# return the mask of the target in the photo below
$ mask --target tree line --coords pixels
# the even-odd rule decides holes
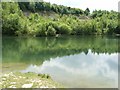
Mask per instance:
[[[6,35],[14,35],[19,36],[24,35],[37,36],[53,36],[65,34],[70,35],[104,35],[108,34],[109,35],[120,34],[120,25],[118,22],[118,12],[112,11],[101,10],[97,10],[93,11],[90,15],[90,11],[88,7],[85,11],[84,11],[80,9],[68,7],[61,5],[52,4],[45,2],[3,2],[1,3],[2,7],[0,11],[2,11],[2,33]],[[27,12],[27,16],[26,14]]]
[[[41,1],[42,2],[18,2],[20,9],[24,11],[29,10],[31,10],[29,11],[36,13],[34,12],[45,11],[52,11],[59,14],[74,14],[72,15],[77,14],[88,14],[87,10],[89,9],[85,10],[87,11],[80,10],[82,9],[68,7],[66,6],[61,5],[51,4],[50,3]]]

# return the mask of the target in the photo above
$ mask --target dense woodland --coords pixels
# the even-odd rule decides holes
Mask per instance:
[[[52,4],[45,2],[41,1],[43,2],[4,2],[0,3],[0,4],[2,7],[0,11],[2,11],[2,31],[3,35],[23,36],[56,36],[64,34],[71,35],[113,35],[120,34],[120,25],[118,22],[118,12],[113,11],[97,10],[96,10],[91,13],[90,12],[89,8],[88,8],[84,11],[80,9],[76,8],[73,8],[61,5]]]

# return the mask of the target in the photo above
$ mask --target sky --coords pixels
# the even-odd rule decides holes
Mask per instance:
[[[66,86],[74,88],[84,87],[89,88],[94,88],[92,87],[99,88],[103,88],[107,87],[116,88],[118,87],[118,54],[116,53],[111,54],[105,53],[100,54],[94,53],[93,54],[91,50],[89,50],[87,55],[83,52],[79,54],[77,54],[66,56],[54,58],[50,58],[49,60],[44,61],[42,65],[32,65],[28,66],[25,70],[22,70],[22,72],[28,72],[41,73],[45,73],[49,75],[56,81]]]
[[[79,8],[83,10],[86,10],[84,9],[88,8],[92,11],[96,9],[97,10],[101,10],[99,9],[103,10],[107,10],[110,11],[111,10],[118,11],[118,3],[120,0],[45,0],[43,1],[49,2],[53,4],[54,3],[59,5],[63,5],[72,7]]]

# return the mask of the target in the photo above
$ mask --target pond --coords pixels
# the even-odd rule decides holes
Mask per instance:
[[[3,73],[10,72],[14,72],[19,71],[24,73],[24,72],[45,73],[50,75],[54,81],[58,82],[66,87],[73,88],[117,88],[118,86],[118,52],[119,54],[118,47],[118,39],[117,37],[89,36],[63,36],[61,37],[40,37],[36,38],[24,37],[3,37],[2,48],[2,67]]]

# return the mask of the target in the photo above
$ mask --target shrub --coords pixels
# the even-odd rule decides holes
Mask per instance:
[[[56,31],[52,26],[48,26],[47,35],[54,36],[56,35]]]
[[[47,34],[47,30],[46,23],[42,24],[39,24],[38,29],[36,35],[37,36],[46,36]]]
[[[70,34],[71,32],[71,27],[65,24],[61,24],[59,27],[59,33],[62,34]]]
[[[72,33],[73,34],[78,35],[83,34],[83,28],[79,25],[75,25],[77,26],[74,26]]]
[[[10,14],[9,16],[3,19],[3,33],[5,33],[11,35],[15,35],[16,33],[16,31],[18,31],[22,29],[22,23],[20,23],[20,20],[18,14]]]

